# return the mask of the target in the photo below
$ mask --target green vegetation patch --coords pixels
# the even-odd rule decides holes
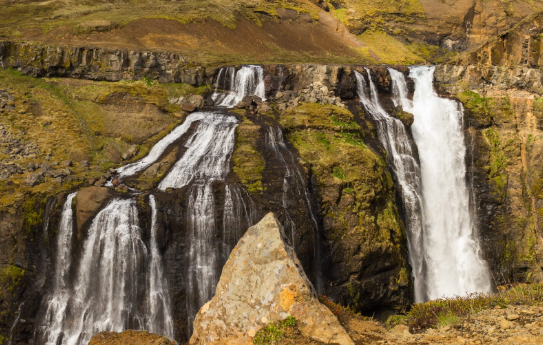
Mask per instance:
[[[415,53],[403,43],[395,38],[384,32],[380,31],[367,30],[357,38],[363,42],[377,55],[380,63],[391,64],[404,64],[408,65],[417,64],[422,64],[426,62],[426,60]]]
[[[289,316],[282,321],[279,321],[270,323],[264,328],[257,332],[253,340],[253,344],[260,345],[274,345],[281,341],[285,336],[288,329],[296,327],[297,323],[296,317]]]
[[[394,258],[396,264],[401,267],[406,264],[401,254],[405,236],[403,224],[395,203],[396,197],[394,185],[385,160],[365,145],[364,140],[366,134],[348,110],[337,106],[317,104],[303,104],[280,115],[279,122],[284,129],[288,140],[297,150],[301,159],[301,164],[311,171],[316,178],[318,191],[322,198],[320,207],[325,220],[327,234],[332,241],[344,242],[346,246],[356,246],[357,256],[363,258],[368,255],[387,255]],[[349,305],[356,310],[362,307],[366,302],[360,292],[364,287],[355,281],[346,285],[346,291],[351,297]],[[401,270],[397,271],[398,276],[391,283],[391,288],[398,285],[396,281],[401,280]],[[350,255],[345,250],[346,262],[350,260]]]
[[[257,146],[257,142],[259,135],[260,126],[255,124],[243,115],[243,121],[238,125],[237,132],[236,148],[232,157],[233,165],[233,171],[240,179],[242,183],[250,193],[258,193],[263,191],[262,176],[265,166],[265,161]]]
[[[25,273],[25,270],[16,266],[12,265],[8,265],[0,270],[0,285],[2,288],[0,291],[6,291],[11,293],[20,285]]]
[[[26,193],[52,195],[72,189],[82,181],[99,177],[110,168],[119,166],[123,161],[122,156],[134,148],[139,154],[131,159],[139,158],[148,152],[153,145],[183,121],[184,113],[179,111],[179,106],[170,104],[168,98],[204,93],[209,89],[208,85],[197,88],[184,84],[163,84],[143,81],[102,82],[57,78],[42,79],[23,76],[15,69],[0,70],[0,85],[15,97],[15,110],[0,112],[0,124],[23,144],[28,143],[37,145],[37,154],[25,156],[0,154],[2,161],[25,167],[29,164],[73,162],[70,169],[76,178],[60,184],[51,178],[45,178],[44,182],[32,187],[24,184],[31,171],[12,175],[8,182],[0,182],[0,207],[12,212],[17,206],[21,206]],[[25,222],[30,227],[34,226],[40,219],[25,206]],[[53,165],[53,169],[65,169],[60,165]],[[89,166],[81,163],[88,160]]]
[[[427,302],[414,304],[412,308],[407,314],[404,320],[414,332],[419,332],[429,328],[438,327],[457,323],[461,318],[480,311],[493,308],[499,306],[503,308],[512,305],[534,305],[543,302],[543,284],[521,285],[513,286],[506,290],[503,289],[497,293],[493,294],[472,294],[465,297],[459,297],[447,299],[440,299]]]
[[[494,102],[492,98],[489,98],[472,91],[465,91],[458,94],[457,96],[466,108],[470,111],[470,115],[472,115],[479,123],[484,124],[490,124],[492,120],[492,109],[494,105]]]

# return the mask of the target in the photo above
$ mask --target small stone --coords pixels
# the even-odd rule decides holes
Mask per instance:
[[[197,107],[190,103],[182,103],[181,105],[181,109],[184,111],[188,112],[192,112],[196,110]]]
[[[256,334],[256,330],[254,329],[250,329],[247,334],[248,334],[249,337],[254,338],[254,337]]]
[[[496,329],[495,327],[491,327],[488,329],[488,333],[489,335],[494,333]]]
[[[87,167],[89,166],[89,162],[88,160],[84,160],[80,162],[80,166],[83,167]]]
[[[410,333],[409,331],[409,327],[405,325],[396,325],[391,331],[392,333],[400,335],[404,335],[406,333]]]
[[[72,162],[71,160],[67,160],[63,162],[62,161],[62,165],[66,167],[70,167],[72,166]]]
[[[88,182],[90,185],[94,185],[94,184],[96,181],[96,179],[92,178],[88,180]]]
[[[519,319],[519,315],[517,314],[508,314],[507,316],[507,320],[511,321]]]
[[[443,332],[446,332],[451,329],[450,328],[449,326],[444,326],[446,327],[443,327],[439,330]]]
[[[204,98],[200,95],[191,95],[193,96],[189,97],[188,102],[193,105],[197,108],[202,108],[204,105]]]
[[[112,185],[114,186],[118,186],[120,182],[119,181],[118,179],[113,179],[112,181]]]
[[[262,323],[267,324],[268,323],[268,319],[266,317],[262,317],[261,320]]]
[[[43,181],[43,177],[41,174],[33,173],[29,175],[28,176],[25,180],[25,184],[31,187],[42,183]]]
[[[539,333],[542,337],[543,335],[543,328],[540,328],[539,331]]]
[[[504,330],[506,330],[510,328],[511,326],[511,322],[508,321],[504,319],[503,318],[500,322],[500,328]]]

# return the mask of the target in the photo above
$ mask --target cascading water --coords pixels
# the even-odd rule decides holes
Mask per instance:
[[[389,163],[397,179],[405,212],[405,219],[408,241],[409,258],[415,285],[415,301],[420,302],[426,299],[426,292],[424,270],[424,260],[422,239],[423,233],[420,169],[415,157],[415,150],[411,145],[406,129],[401,121],[390,116],[382,107],[379,101],[376,88],[371,78],[370,72],[366,69],[369,85],[369,90],[364,76],[355,71],[358,93],[361,101],[367,111],[376,121],[379,140],[386,149]]]
[[[159,251],[157,240],[157,210],[156,201],[154,195],[149,195],[149,202],[151,209],[151,220],[150,257],[149,282],[149,316],[147,322],[146,329],[153,333],[159,333],[172,339],[174,338],[174,325],[171,311],[169,290],[167,281],[164,278],[164,266],[162,262],[162,257]]]
[[[229,163],[234,148],[235,140],[235,132],[238,122],[234,116],[217,113],[205,113],[206,116],[200,121],[193,135],[188,139],[186,144],[187,150],[184,154],[158,186],[159,190],[165,190],[168,188],[174,188],[179,189],[189,184],[192,180],[197,179],[209,181],[218,180],[224,180],[229,172]]]
[[[133,163],[129,164],[117,169],[117,173],[119,174],[119,179],[136,174],[141,171],[147,168],[157,161],[170,145],[181,138],[188,130],[194,122],[199,121],[207,117],[209,113],[205,112],[196,112],[190,114],[183,123],[177,127],[171,132],[155,144],[147,156]]]
[[[474,292],[490,292],[492,287],[488,267],[482,258],[469,208],[469,196],[466,178],[466,149],[463,131],[463,108],[460,104],[452,100],[438,97],[433,88],[433,79],[434,67],[411,67],[409,77],[415,81],[415,91],[412,103],[407,97],[407,90],[404,76],[399,73],[391,73],[397,103],[402,105],[403,109],[414,114],[415,120],[412,129],[414,139],[418,147],[421,166],[424,231],[423,235],[423,250],[426,267],[426,293],[428,299],[468,294]]]
[[[71,255],[73,227],[73,218],[72,203],[77,193],[71,193],[67,198],[63,208],[57,234],[57,256],[55,262],[55,271],[54,288],[53,293],[47,303],[46,320],[46,328],[44,334],[47,344],[56,344],[63,330],[65,316],[68,303],[71,297],[71,291],[69,283],[69,275],[71,267]]]
[[[158,186],[161,191],[170,188],[179,189],[190,185],[188,192],[187,227],[189,247],[188,259],[189,263],[187,284],[188,290],[193,292],[194,296],[187,301],[187,306],[189,313],[189,328],[192,324],[193,318],[202,305],[212,298],[219,276],[223,262],[221,254],[214,245],[214,239],[222,226],[225,242],[223,246],[225,250],[231,249],[243,233],[243,227],[252,222],[251,208],[246,205],[237,186],[225,185],[225,194],[223,224],[218,224],[216,206],[216,198],[213,191],[213,184],[218,182],[223,184],[230,170],[230,160],[235,146],[235,131],[239,121],[232,115],[217,113],[208,113],[206,117],[200,121],[194,133],[186,142],[187,149],[184,154]],[[245,219],[244,223],[239,219]]]
[[[313,202],[312,204],[310,193],[306,185],[303,175],[298,166],[295,158],[287,146],[282,132],[279,127],[269,127],[266,134],[265,141],[266,147],[273,151],[275,155],[285,169],[285,174],[283,179],[282,194],[282,204],[288,224],[285,224],[285,228],[290,229],[292,245],[294,249],[296,245],[295,238],[296,226],[290,214],[288,202],[290,193],[294,192],[301,198],[305,200],[306,207],[314,227],[315,235],[315,254],[314,252],[315,260],[314,267],[317,292],[322,292],[324,288],[321,267],[320,232],[319,224],[316,218]]]
[[[114,199],[94,218],[88,232],[88,236],[84,243],[82,256],[73,285],[69,283],[68,275],[71,269],[71,249],[73,226],[72,200],[75,196],[74,192],[68,198],[64,206],[59,227],[55,283],[52,296],[49,300],[43,326],[44,339],[46,344],[64,345],[87,344],[93,334],[103,331],[122,331],[126,329],[147,329],[164,335],[173,336],[172,319],[168,308],[160,307],[167,304],[167,285],[161,281],[160,259],[156,243],[156,231],[151,230],[151,264],[148,265],[148,252],[143,240],[134,199]]]
[[[258,96],[264,101],[265,99],[264,72],[261,66],[250,65],[248,66],[244,66],[236,72],[235,67],[227,67],[220,70],[217,77],[216,88],[212,98],[216,106],[223,107],[233,107],[242,100],[245,96],[250,95]],[[230,80],[230,85],[226,88],[228,80]],[[227,92],[222,92],[220,88],[227,90]]]
[[[83,253],[73,293],[73,299],[69,314],[74,315],[74,319],[66,328],[66,344],[86,344],[93,335],[101,331],[122,331],[129,328],[138,329],[143,329],[145,325],[145,316],[138,307],[138,303],[145,294],[147,288],[142,269],[146,265],[147,249],[141,238],[141,234],[135,200],[114,199],[95,217],[89,229],[88,237],[83,246]]]

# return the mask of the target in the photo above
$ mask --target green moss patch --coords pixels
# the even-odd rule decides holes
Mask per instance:
[[[0,70],[0,85],[15,97],[15,109],[0,113],[0,123],[6,130],[23,143],[36,144],[38,154],[29,156],[12,156],[2,153],[2,160],[22,167],[44,163],[53,165],[53,169],[62,169],[61,162],[72,161],[70,180],[60,184],[47,177],[43,183],[32,187],[25,184],[25,180],[31,171],[12,175],[7,182],[0,182],[0,207],[13,212],[16,207],[21,205],[26,193],[45,196],[72,189],[78,184],[91,178],[97,178],[110,168],[124,164],[122,156],[136,146],[138,152],[137,159],[146,154],[155,143],[183,121],[184,115],[178,107],[169,103],[168,98],[200,94],[209,90],[208,86],[197,88],[184,84],[160,84],[143,80],[131,82],[100,82],[58,78],[40,79],[23,76],[14,69]],[[26,211],[25,222],[31,228],[40,218],[36,215]],[[87,160],[90,166],[83,164]]]
[[[370,50],[374,52],[378,58],[380,63],[391,64],[405,64],[409,65],[416,64],[422,64],[426,62],[426,60],[420,56],[416,54],[413,50],[408,48],[405,44],[385,32],[369,30],[357,37],[368,46]]]
[[[237,131],[236,148],[233,155],[233,171],[240,179],[242,183],[251,194],[255,193],[259,193],[263,191],[262,176],[265,166],[265,161],[257,147],[257,143],[259,135],[260,126],[255,124],[244,115],[242,121],[238,126]]]
[[[364,140],[365,134],[360,126],[354,120],[354,116],[346,109],[331,105],[303,104],[280,115],[279,121],[285,130],[288,141],[297,149],[303,166],[307,167],[316,178],[318,190],[321,197],[321,209],[326,227],[327,236],[335,243],[342,243],[344,247],[356,246],[356,255],[363,258],[367,255],[387,255],[393,258],[398,266],[402,267],[406,265],[402,257],[401,252],[405,237],[404,228],[395,203],[396,197],[394,185],[385,160],[365,145]],[[353,282],[348,292],[352,296],[348,304],[356,309],[363,307],[364,302],[360,290],[366,288],[357,282]],[[349,262],[351,254],[346,253],[350,250],[345,250],[345,261]],[[401,269],[395,280],[401,279]]]

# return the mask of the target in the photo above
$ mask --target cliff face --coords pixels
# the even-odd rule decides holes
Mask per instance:
[[[405,246],[405,230],[396,201],[396,190],[370,116],[364,113],[356,98],[356,87],[353,71],[360,66],[292,65],[267,65],[265,83],[268,102],[254,106],[247,104],[233,113],[239,120],[232,170],[226,182],[236,187],[245,204],[252,198],[257,218],[272,210],[287,225],[287,233],[306,272],[314,284],[322,284],[319,292],[358,310],[368,312],[404,308],[411,300],[411,284]],[[51,286],[60,213],[68,191],[80,190],[73,207],[77,225],[74,248],[81,248],[92,218],[115,197],[126,198],[126,187],[104,187],[105,179],[113,174],[109,169],[138,158],[145,154],[156,141],[182,121],[186,114],[176,102],[180,95],[188,99],[200,90],[209,90],[202,86],[195,88],[185,84],[158,84],[150,80],[131,83],[102,82],[49,78],[30,89],[34,98],[31,108],[23,99],[24,91],[17,86],[37,80],[10,73],[4,77],[9,94],[14,95],[13,108],[3,110],[11,120],[6,130],[36,130],[36,125],[16,129],[13,124],[26,124],[27,117],[41,122],[52,111],[62,111],[66,118],[81,118],[81,133],[74,146],[60,151],[46,132],[35,133],[48,140],[35,142],[39,150],[29,157],[11,153],[16,146],[9,144],[9,160],[22,170],[12,172],[3,180],[2,193],[13,197],[16,203],[2,214],[1,221],[9,226],[0,228],[8,250],[2,252],[0,259],[10,277],[2,282],[3,303],[2,334],[18,343],[26,343],[43,317],[40,309]],[[148,240],[151,209],[147,205],[150,192],[157,198],[159,246],[164,257],[178,339],[186,339],[191,332],[187,325],[187,301],[194,298],[187,285],[187,232],[188,189],[160,192],[155,189],[157,183],[185,151],[186,135],[155,164],[126,183],[143,191],[136,202],[144,238]],[[391,83],[385,68],[372,68],[372,74],[386,105]],[[225,211],[221,206],[227,192],[222,183],[213,183],[212,190],[217,203],[215,217],[221,222]],[[134,74],[128,64],[125,69],[96,71],[93,77],[100,80]],[[62,141],[63,128],[54,117],[47,127]],[[46,102],[50,96],[42,90],[62,97],[60,105]],[[217,73],[202,69],[194,71],[189,80],[201,80],[195,76]],[[67,74],[66,70],[45,68],[50,77]],[[12,334],[10,329],[16,316],[25,321],[16,323]],[[219,254],[220,268],[227,258],[227,254]],[[278,146],[271,145],[271,138],[285,143]],[[221,248],[225,245],[221,237],[214,246]],[[86,67],[79,67],[80,76],[86,76]],[[23,182],[35,174],[36,180],[28,184]],[[147,117],[147,125],[140,127],[137,123]],[[87,147],[91,153],[82,156],[80,151]],[[24,143],[33,141],[31,137],[21,136]],[[289,183],[289,192],[285,194],[284,181]],[[63,169],[70,169],[70,175],[61,175]],[[38,168],[29,167],[30,162],[39,164]]]
[[[457,63],[464,65],[493,66],[507,66],[513,68],[517,68],[521,66],[535,68],[540,66],[543,52],[541,48],[541,34],[543,31],[543,14],[539,11],[529,15],[511,28],[492,37],[480,47],[463,54],[456,59]]]

